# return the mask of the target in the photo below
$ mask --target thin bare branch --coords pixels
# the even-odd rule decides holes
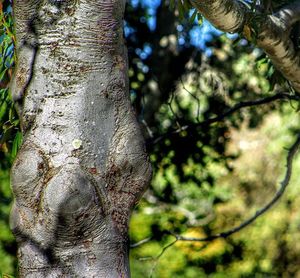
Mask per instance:
[[[219,122],[223,120],[230,115],[239,110],[243,108],[261,105],[270,103],[277,100],[294,100],[298,101],[300,100],[300,96],[295,95],[291,95],[288,93],[279,93],[272,96],[267,97],[251,101],[241,102],[228,109],[227,111],[222,114],[219,115],[203,121],[198,123],[196,123],[189,125],[182,126],[179,128],[166,133],[157,137],[153,139],[149,140],[148,144],[153,145],[157,144],[157,143],[171,135],[177,134],[192,127],[199,126],[205,127],[217,122]]]
[[[172,91],[171,96],[167,104],[168,104],[170,110],[174,118],[179,129],[181,128],[181,123],[180,125],[179,119],[172,106],[172,104],[176,96],[175,95],[175,91]]]
[[[155,137],[153,135],[153,133],[147,122],[146,123],[145,119],[142,119],[141,123],[144,125],[150,138],[151,138]]]
[[[172,246],[178,241],[177,237],[176,239],[164,247],[160,253],[156,258],[155,256],[155,263],[154,263],[150,272],[150,276],[149,277],[151,278],[153,275],[153,273],[155,269],[157,266],[159,260],[162,255]]]
[[[130,245],[130,248],[135,248],[140,246],[146,243],[151,241],[153,238],[151,237],[147,237],[149,238],[146,238],[136,243]]]
[[[165,246],[157,257],[153,257],[143,258],[143,260],[158,260],[170,246],[174,245],[178,241],[208,242],[220,238],[226,238],[250,225],[252,223],[259,217],[269,210],[282,196],[286,189],[289,184],[292,173],[293,161],[296,154],[299,148],[300,144],[300,133],[299,133],[295,142],[288,151],[286,162],[286,170],[284,178],[280,184],[280,187],[276,193],[270,201],[266,205],[261,208],[257,210],[255,214],[243,222],[239,225],[224,232],[209,236],[201,238],[185,237],[181,235],[174,233],[170,231],[166,231],[165,234],[169,234],[175,237],[175,240],[169,244]],[[152,239],[148,238],[139,242],[138,245],[139,246],[147,242]]]
[[[196,119],[199,124],[200,120],[200,100],[196,95],[191,92],[186,88],[182,79],[180,77],[180,80],[183,90],[187,92],[190,96],[196,100],[197,104],[197,114]]]
[[[299,148],[300,144],[300,133],[295,142],[289,150],[287,156],[285,177],[282,181],[279,189],[273,197],[265,206],[258,210],[257,210],[255,214],[237,226],[224,232],[206,237],[201,238],[197,238],[185,237],[177,234],[171,233],[178,241],[195,241],[199,242],[206,241],[210,241],[214,240],[218,238],[226,238],[235,233],[241,230],[249,225],[255,221],[258,217],[262,215],[270,209],[281,197],[285,191],[290,181],[292,173],[293,160]]]
[[[294,100],[299,101],[300,97],[295,95],[291,95],[288,93],[279,93],[272,96],[264,98],[251,101],[241,102],[235,105],[222,114],[217,116],[210,119],[204,120],[204,121],[200,123],[200,125],[205,126],[217,122],[224,120],[226,117],[243,108],[261,105],[266,104],[272,102],[276,100],[280,100],[284,99],[289,100]]]
[[[175,237],[175,240],[174,240],[165,246],[163,248],[161,251],[157,256],[153,257],[145,257],[138,259],[141,261],[151,260],[154,261],[153,265],[150,272],[149,277],[150,278],[153,276],[153,273],[155,269],[157,266],[159,260],[164,253],[179,240]]]

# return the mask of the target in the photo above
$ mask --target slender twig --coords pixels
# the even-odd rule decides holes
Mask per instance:
[[[152,240],[154,238],[151,237],[147,237],[149,238],[146,238],[136,243],[130,245],[130,248],[135,248],[140,246]]]
[[[175,236],[175,240],[174,240],[170,243],[163,247],[163,248],[160,253],[156,256],[155,257],[149,256],[151,257],[144,257],[138,259],[142,261],[151,260],[157,260],[164,254],[167,249],[175,244],[179,239],[178,240]],[[172,234],[168,232],[168,234],[174,235]]]
[[[295,95],[291,95],[288,93],[279,93],[272,96],[264,98],[251,101],[241,102],[235,105],[222,114],[217,116],[210,119],[205,120],[198,125],[200,125],[204,126],[209,125],[213,123],[221,121],[233,113],[243,108],[249,107],[253,106],[266,104],[276,100],[280,100],[284,99],[291,100],[295,100],[299,101],[300,97]],[[198,124],[193,124],[196,125]]]
[[[174,240],[165,246],[163,248],[159,254],[157,256],[153,257],[145,257],[138,259],[142,261],[149,260],[156,261],[154,262],[149,275],[149,278],[151,278],[160,258],[169,248],[175,244],[178,240],[176,237],[175,240]]]
[[[172,106],[173,100],[174,100],[176,96],[175,95],[175,91],[172,91],[171,96],[167,104],[168,105],[171,112],[173,116],[176,121],[176,123],[179,129],[181,128],[181,123],[180,125],[179,119]]]
[[[297,138],[297,139],[288,152],[286,170],[284,179],[282,181],[279,189],[273,197],[265,206],[258,210],[256,212],[253,216],[249,218],[236,227],[224,232],[214,235],[202,238],[191,238],[180,236],[182,235],[173,234],[177,240],[186,241],[209,241],[213,240],[217,238],[225,238],[241,230],[246,227],[253,222],[260,216],[270,209],[280,198],[283,194],[289,183],[291,177],[293,160],[298,149],[300,145],[300,133]]]
[[[205,120],[201,122],[188,125],[182,126],[179,128],[166,133],[158,137],[150,139],[148,143],[150,145],[154,145],[171,135],[173,135],[179,133],[184,130],[186,130],[192,127],[205,127],[217,122],[219,122],[223,120],[230,115],[239,110],[243,108],[261,105],[269,103],[278,100],[286,99],[289,100],[295,100],[299,101],[300,97],[296,95],[292,95],[288,93],[279,93],[272,96],[267,97],[251,101],[241,102],[228,109],[227,111],[222,114]]]
[[[153,133],[147,122],[146,123],[145,119],[142,119],[141,123],[142,121],[142,123],[145,127],[147,131],[150,138],[153,138]]]
[[[177,241],[187,241],[206,242],[214,240],[220,238],[226,238],[239,231],[246,227],[255,221],[258,217],[262,215],[270,209],[281,197],[285,191],[290,181],[291,176],[292,172],[293,161],[298,149],[300,145],[300,133],[299,133],[295,142],[288,151],[286,162],[286,170],[284,178],[281,182],[279,189],[273,197],[266,205],[261,208],[257,210],[255,214],[243,222],[239,225],[224,232],[209,236],[201,238],[197,238],[187,237],[182,236],[169,231],[167,233],[172,235],[176,239],[172,245]],[[168,244],[156,258],[158,258],[165,252],[166,248],[169,248]]]
[[[196,100],[197,104],[197,114],[196,119],[199,124],[200,122],[200,99],[186,88],[184,83],[181,77],[180,80],[183,90],[187,92],[190,96]]]
[[[224,232],[209,236],[200,238],[189,237],[185,237],[181,235],[168,231],[164,232],[173,236],[176,239],[164,247],[159,254],[155,257],[140,258],[143,260],[154,260],[155,262],[150,272],[150,276],[151,278],[161,256],[172,246],[179,241],[206,242],[212,241],[219,238],[226,238],[250,225],[252,223],[259,217],[269,210],[283,195],[290,181],[292,173],[293,161],[296,154],[299,148],[300,144],[300,133],[299,133],[295,142],[288,151],[286,162],[286,170],[284,178],[281,182],[278,190],[270,201],[264,206],[256,211],[254,215],[244,221],[239,225]],[[282,99],[299,100],[298,96],[285,93],[280,93],[275,95],[261,99],[246,102],[242,102],[234,106],[230,109],[224,113],[213,118],[209,119],[197,124],[198,126],[200,125],[204,126],[223,120],[227,116],[242,108],[247,107],[269,103],[275,100]],[[130,246],[133,248],[142,245],[151,240],[151,238],[148,238]],[[191,126],[184,126],[179,129],[172,132],[177,133],[181,131],[189,128]]]
[[[153,273],[157,266],[158,262],[160,258],[166,251],[167,250],[172,246],[178,241],[177,237],[176,239],[164,247],[160,253],[155,259],[155,262],[152,267],[150,273],[149,277],[152,278]]]

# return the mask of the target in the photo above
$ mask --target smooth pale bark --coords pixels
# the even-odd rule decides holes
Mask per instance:
[[[12,187],[15,199],[11,216],[11,226],[19,244],[19,277],[129,277],[128,250],[128,238],[127,234],[130,211],[137,202],[147,186],[151,177],[151,167],[144,148],[144,143],[128,95],[127,60],[123,37],[123,17],[125,0],[70,0],[66,1],[34,0],[15,0],[14,5],[15,24],[17,43],[16,47],[18,59],[16,72],[12,84],[13,98],[20,103],[20,110],[24,140],[23,144],[12,169]]]
[[[300,21],[300,1],[296,1],[291,4],[285,6],[275,13],[271,15],[265,15],[260,12],[253,12],[244,4],[237,0],[191,0],[191,3],[217,28],[225,32],[243,32],[249,40],[249,32],[253,33],[252,35],[256,37],[256,44],[265,51],[277,69],[289,80],[296,91],[300,92],[300,53],[292,41],[290,36],[293,25]],[[299,23],[296,28],[300,28]]]

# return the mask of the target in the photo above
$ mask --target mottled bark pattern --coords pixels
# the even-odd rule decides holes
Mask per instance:
[[[24,142],[12,169],[12,187],[15,199],[11,215],[11,225],[19,245],[19,265],[20,277],[129,277],[127,229],[130,211],[137,202],[149,183],[151,175],[151,167],[144,149],[143,140],[128,97],[127,60],[123,39],[123,17],[125,0],[15,0],[14,9],[16,26],[18,63],[12,86],[13,97],[19,103],[24,137]]]
[[[300,52],[297,45],[294,42],[292,31],[298,33],[300,28],[299,24],[300,20],[300,1],[295,0],[283,6],[278,10],[272,14],[263,14],[258,10],[252,11],[249,6],[242,2],[237,0],[190,0],[194,7],[201,13],[217,28],[225,32],[244,32],[248,40],[251,31],[253,33],[250,35],[256,37],[256,43],[269,57],[273,64],[291,84],[296,91],[300,92]]]

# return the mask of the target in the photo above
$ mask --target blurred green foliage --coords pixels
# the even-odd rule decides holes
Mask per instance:
[[[14,66],[15,57],[14,50],[14,37],[13,30],[12,7],[10,1],[4,1],[0,3],[0,81],[0,168],[7,169],[12,162],[22,141],[22,137],[19,126],[19,119],[16,113],[12,99],[8,88],[8,84],[11,78]]]
[[[166,229],[191,237],[202,237],[220,232],[237,225],[252,214],[272,197],[283,172],[286,153],[284,148],[292,143],[294,130],[298,128],[299,117],[290,105],[286,104],[283,108],[284,115],[275,111],[269,115],[259,128],[252,129],[245,126],[240,129],[231,129],[232,142],[228,148],[228,153],[240,153],[239,157],[231,163],[234,170],[229,173],[224,167],[220,167],[215,163],[211,163],[207,171],[212,171],[216,174],[214,186],[210,190],[206,187],[197,188],[198,192],[194,192],[196,186],[192,184],[178,184],[174,175],[172,182],[176,183],[175,195],[180,197],[180,205],[169,206],[153,201],[154,197],[148,192],[133,214],[131,221],[131,236],[135,243],[145,238],[153,237],[151,241],[132,250],[131,254],[133,277],[149,277],[154,263],[158,263],[152,277],[297,277],[299,270],[297,266],[300,256],[299,246],[295,244],[298,240],[300,220],[297,207],[300,189],[297,180],[297,174],[300,169],[300,159],[296,160],[293,179],[286,194],[279,204],[249,227],[227,239],[220,239],[207,243],[198,243],[178,242],[167,250],[159,260],[142,260],[146,257],[156,257],[169,242],[175,239],[162,233]],[[156,174],[152,187],[160,187],[164,184],[165,180]]]
[[[130,257],[132,277],[185,277],[189,278],[208,277],[300,277],[298,266],[300,258],[299,232],[300,218],[297,209],[300,188],[297,184],[297,173],[300,169],[300,159],[296,161],[292,183],[280,203],[252,225],[229,238],[205,243],[173,242],[174,238],[167,231],[193,237],[201,237],[221,232],[236,225],[251,215],[268,200],[272,197],[285,166],[286,147],[290,146],[298,129],[299,117],[293,104],[288,102],[270,104],[265,106],[248,108],[230,115],[225,120],[210,126],[202,126],[199,122],[223,113],[239,102],[266,97],[283,89],[273,85],[269,74],[270,68],[262,52],[240,39],[233,41],[224,35],[213,35],[202,51],[192,43],[190,29],[200,28],[205,33],[205,22],[199,27],[194,13],[186,17],[187,6],[183,12],[171,9],[160,3],[155,11],[141,0],[127,4],[126,19],[126,35],[129,58],[130,94],[144,131],[154,168],[154,177],[150,188],[132,214],[130,229],[131,242],[136,243],[146,238],[148,242],[132,249]],[[21,140],[18,128],[19,124],[7,87],[12,72],[14,57],[12,45],[13,41],[10,1],[3,1],[0,7],[2,22],[0,30],[1,50],[1,87],[0,132],[1,136],[0,167],[0,273],[16,274],[16,245],[8,227],[9,210],[12,199],[9,186],[9,170],[14,154]],[[148,25],[151,18],[155,18],[155,26]],[[211,50],[208,56],[204,50]],[[200,15],[197,20],[203,21]]]
[[[11,78],[13,70],[15,58],[14,49],[14,43],[12,11],[11,1],[1,1],[0,6],[0,274],[4,277],[11,277],[7,274],[16,274],[16,267],[17,263],[16,256],[16,242],[9,228],[9,214],[12,201],[12,197],[10,189],[9,176],[9,169],[14,158],[21,143],[22,138],[19,126],[19,119],[15,111],[11,96],[8,88],[8,84]]]
[[[0,274],[2,270],[2,272],[8,274],[15,274],[16,266],[16,245],[15,240],[9,228],[8,222],[9,218],[9,213],[10,211],[12,198],[9,183],[9,170],[0,170],[0,186],[1,184],[0,191]]]
[[[294,249],[292,241],[287,245],[285,241],[286,236],[297,237],[297,231],[292,223],[294,220],[289,217],[291,204],[296,207],[299,190],[295,181],[291,185],[290,190],[279,205],[249,227],[226,240],[220,239],[207,243],[178,242],[165,251],[162,256],[156,259],[161,253],[174,239],[167,231],[194,237],[208,236],[232,228],[251,215],[273,196],[284,166],[286,153],[285,148],[291,144],[298,127],[297,105],[290,103],[273,103],[265,106],[248,108],[231,115],[221,122],[208,127],[197,123],[222,113],[241,101],[258,99],[288,88],[275,86],[269,63],[261,51],[252,47],[244,40],[237,39],[233,42],[225,36],[217,36],[205,45],[213,51],[208,57],[191,46],[188,29],[192,28],[188,19],[184,24],[181,16],[172,17],[162,5],[158,7],[156,27],[151,33],[146,24],[139,24],[142,16],[148,11],[140,4],[128,14],[128,23],[132,29],[127,41],[129,50],[131,80],[137,79],[131,88],[140,116],[146,123],[145,135],[148,139],[148,145],[155,170],[152,185],[132,215],[130,235],[134,244],[146,238],[150,241],[131,250],[131,268],[134,277],[295,277],[300,274],[295,266],[300,257]],[[154,51],[146,58],[140,57],[135,49],[142,49],[145,44]],[[184,59],[188,53],[192,53],[192,59]],[[297,159],[295,174],[300,165]],[[156,107],[155,111],[150,115],[152,107]],[[143,74],[144,78],[139,80],[139,74]],[[179,129],[188,125],[188,129]],[[282,250],[283,241],[286,248]],[[151,36],[159,36],[154,40]],[[144,72],[145,67],[150,69]]]

